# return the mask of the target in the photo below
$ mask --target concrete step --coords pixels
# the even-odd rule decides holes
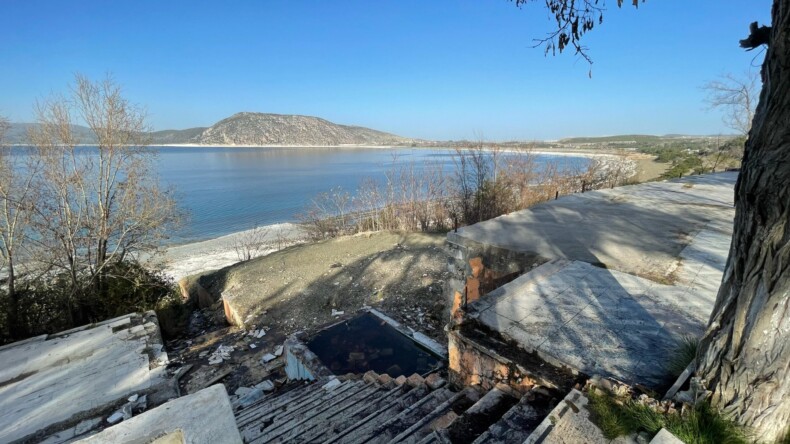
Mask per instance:
[[[298,443],[317,442],[322,439],[326,440],[336,436],[350,427],[368,416],[373,412],[376,412],[401,400],[407,394],[411,387],[397,386],[395,388],[389,389],[384,393],[376,393],[370,396],[366,401],[351,406],[343,411],[339,411],[325,419],[325,423],[323,427],[316,427],[310,430],[303,430],[301,433],[291,436],[292,442]]]
[[[367,427],[362,431],[346,437],[340,442],[349,443],[384,443],[388,442],[406,429],[418,422],[424,417],[431,414],[436,409],[457,395],[449,390],[443,388],[429,393],[407,408],[379,425],[372,427]]]
[[[536,397],[528,393],[522,397],[519,401],[504,414],[501,419],[492,425],[472,443],[474,444],[522,444],[538,426],[550,411],[550,406],[547,400]]]
[[[369,435],[375,429],[399,414],[425,397],[430,392],[426,385],[412,388],[404,384],[402,388],[404,391],[396,397],[383,405],[377,410],[370,412],[366,411],[367,415],[348,427],[323,441],[325,444],[336,443],[345,443],[354,442]]]
[[[507,388],[495,387],[479,399],[446,427],[446,435],[452,443],[470,443],[486,431],[492,425],[497,422],[519,401],[518,394]]]
[[[237,424],[243,436],[245,430],[261,429],[273,423],[280,417],[297,414],[302,411],[323,402],[336,393],[341,393],[362,383],[358,381],[347,381],[328,389],[318,384],[314,384],[312,388],[296,394],[285,399],[273,398],[271,403],[260,403],[257,408],[252,410],[248,409],[243,411],[237,417]]]
[[[235,413],[237,424],[244,424],[252,419],[271,411],[279,408],[291,402],[296,399],[303,399],[317,392],[321,389],[321,384],[310,384],[290,391],[280,396],[280,393],[274,393],[260,400],[254,404],[242,409],[238,409]]]
[[[302,397],[296,397],[289,402],[274,409],[259,412],[255,417],[249,418],[243,423],[239,423],[239,428],[243,438],[248,442],[256,438],[267,430],[289,421],[294,418],[301,418],[315,408],[328,403],[335,397],[355,392],[360,386],[364,386],[364,382],[358,381],[347,381],[340,384],[327,387],[322,386],[318,389]]]
[[[248,406],[242,408],[237,405],[234,409],[234,414],[238,421],[248,416],[254,415],[263,408],[274,407],[287,403],[298,397],[302,397],[311,392],[320,389],[321,384],[305,384],[301,383],[289,384],[284,390],[280,390],[266,396],[254,403]]]
[[[262,430],[260,435],[256,437],[248,437],[248,443],[260,443],[295,442],[294,437],[306,431],[326,429],[329,425],[327,419],[337,415],[341,415],[348,410],[361,404],[366,404],[379,395],[388,391],[378,384],[361,384],[336,395],[325,402],[315,405],[311,408],[298,414],[290,415]]]
[[[474,388],[467,388],[460,392],[453,394],[453,396],[437,406],[428,413],[419,416],[417,421],[387,442],[392,443],[416,444],[422,440],[425,436],[432,435],[436,431],[445,429],[450,424],[458,418],[459,413],[465,412],[469,408],[475,404],[480,398],[478,390]]]

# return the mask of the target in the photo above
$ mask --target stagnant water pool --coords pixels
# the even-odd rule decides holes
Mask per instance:
[[[307,342],[307,346],[334,374],[361,373],[372,370],[380,374],[386,373],[393,377],[408,376],[415,373],[424,374],[441,366],[441,359],[406,336],[380,318],[370,313],[365,313],[354,318],[335,325],[320,332]]]

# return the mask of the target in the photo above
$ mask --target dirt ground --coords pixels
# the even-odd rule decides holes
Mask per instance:
[[[410,328],[422,332],[443,344],[447,341],[442,328],[449,318],[449,306],[443,295],[444,280],[448,277],[443,234],[399,233],[382,232],[359,234],[316,243],[293,246],[269,255],[190,278],[196,281],[216,299],[222,294],[231,301],[244,323],[244,329],[225,326],[221,302],[194,313],[188,334],[183,338],[169,342],[167,348],[174,365],[193,365],[180,382],[186,393],[198,390],[220,378],[231,394],[237,387],[254,385],[265,378],[281,379],[278,360],[263,365],[260,359],[267,353],[273,353],[288,335],[298,331],[313,332],[321,327],[354,315],[364,307],[376,308]],[[208,360],[220,345],[234,347],[229,359],[219,364],[209,364]],[[249,332],[265,330],[265,336],[257,338]]]
[[[638,182],[644,182],[657,179],[659,177],[669,168],[670,164],[668,163],[660,163],[655,161],[655,156],[644,154],[634,154],[629,156],[629,158],[635,161],[637,166],[637,171],[635,179]]]

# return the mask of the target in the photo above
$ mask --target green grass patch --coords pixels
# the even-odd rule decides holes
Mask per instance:
[[[667,364],[667,369],[670,375],[673,379],[677,379],[680,375],[695,358],[698,350],[700,339],[692,336],[686,336],[679,341],[675,350],[671,356]]]
[[[731,420],[720,414],[707,403],[701,403],[682,416],[678,413],[665,414],[657,412],[649,407],[630,400],[618,400],[611,395],[599,390],[592,390],[587,394],[589,401],[588,407],[591,413],[591,419],[601,430],[607,439],[613,439],[620,436],[644,431],[654,436],[661,428],[666,428],[686,444],[737,444],[749,442],[743,430]]]

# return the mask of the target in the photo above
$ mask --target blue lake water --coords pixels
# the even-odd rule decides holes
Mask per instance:
[[[155,147],[158,152],[158,165],[161,181],[176,188],[178,203],[190,215],[179,233],[174,233],[170,241],[179,243],[211,238],[258,226],[294,221],[317,194],[338,187],[353,193],[365,178],[384,181],[384,173],[392,168],[393,162],[414,164],[417,170],[431,164],[441,164],[446,174],[453,170],[452,150],[416,148],[283,148]],[[569,167],[584,166],[589,160],[583,157],[537,155],[535,160],[538,165],[551,161]]]

